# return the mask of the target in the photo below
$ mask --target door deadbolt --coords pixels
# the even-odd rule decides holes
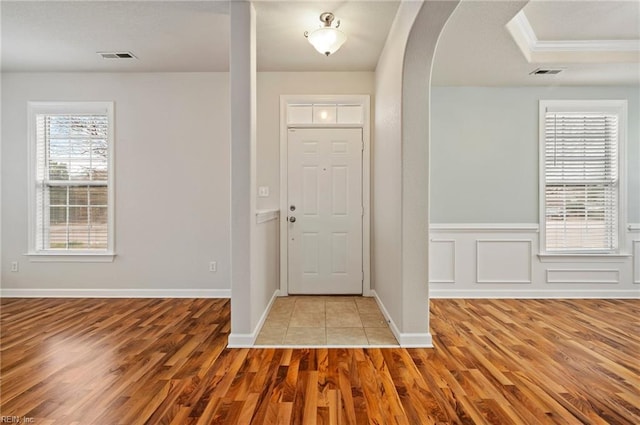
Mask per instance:
[[[290,211],[295,211],[296,209],[295,205],[291,205],[290,207]]]

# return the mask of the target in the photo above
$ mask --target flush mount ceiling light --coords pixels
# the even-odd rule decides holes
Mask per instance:
[[[327,56],[337,51],[344,43],[347,37],[342,31],[338,30],[340,23],[339,19],[336,21],[336,25],[332,26],[335,16],[329,12],[325,12],[320,15],[321,27],[313,31],[303,33],[309,42],[318,52]]]

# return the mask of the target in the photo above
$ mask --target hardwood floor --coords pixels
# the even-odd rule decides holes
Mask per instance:
[[[636,300],[432,300],[431,319],[435,349],[225,349],[229,325],[229,300],[145,299],[1,299],[1,415],[33,418],[33,424],[404,424],[640,424],[640,338],[639,334],[640,302]]]

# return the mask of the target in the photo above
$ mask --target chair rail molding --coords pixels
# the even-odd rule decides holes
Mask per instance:
[[[634,223],[627,226],[627,241],[621,253],[616,255],[539,255],[538,223],[431,223],[430,228],[430,247],[429,251],[430,273],[429,280],[430,296],[436,298],[640,298],[640,226]]]

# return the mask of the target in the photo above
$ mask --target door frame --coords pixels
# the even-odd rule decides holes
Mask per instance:
[[[362,296],[371,296],[370,271],[370,153],[371,149],[370,122],[370,95],[280,95],[280,240],[280,295],[285,296],[289,295],[288,288],[288,166],[288,129],[293,128],[361,128],[363,140],[362,163],[362,201],[363,205],[362,230],[362,265],[363,271]],[[361,106],[363,113],[362,122],[357,124],[315,123],[311,124],[289,124],[287,117],[288,108],[293,105],[338,105]]]

